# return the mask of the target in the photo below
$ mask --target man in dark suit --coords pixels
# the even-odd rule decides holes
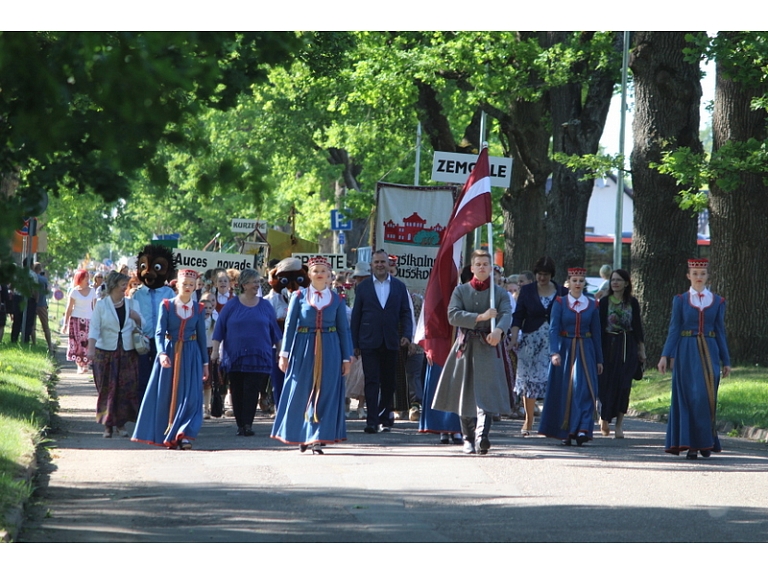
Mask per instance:
[[[390,275],[388,255],[384,250],[378,250],[373,255],[371,264],[373,276],[362,281],[356,288],[351,321],[352,338],[356,353],[359,349],[363,365],[367,410],[366,433],[375,433],[379,431],[390,431],[392,424],[392,405],[396,379],[396,369],[399,346],[409,345],[413,332],[409,297],[404,283]]]

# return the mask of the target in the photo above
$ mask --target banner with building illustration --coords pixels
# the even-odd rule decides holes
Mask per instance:
[[[457,188],[453,186],[409,186],[379,182],[377,186],[377,211],[374,246],[398,257],[398,278],[402,280],[410,290],[423,293],[446,226],[451,215]]]

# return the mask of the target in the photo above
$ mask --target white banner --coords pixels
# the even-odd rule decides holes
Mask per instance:
[[[478,155],[473,155],[435,151],[433,158],[432,180],[439,182],[450,182],[464,184],[475,165]],[[512,168],[512,159],[505,157],[495,157],[489,156],[490,177],[492,187],[510,187]]]
[[[202,274],[207,270],[217,268],[244,270],[245,269],[255,269],[255,257],[251,254],[237,254],[192,250],[187,250],[175,248],[173,250],[175,267],[177,271],[181,269],[192,269]]]
[[[342,253],[335,254],[333,253],[292,253],[292,257],[300,259],[303,265],[306,265],[309,259],[317,256],[321,256],[327,259],[331,265],[334,271],[345,271],[347,268],[346,254]]]
[[[387,253],[398,257],[398,279],[402,280],[411,291],[423,293],[439,247],[443,232],[448,223],[453,208],[456,189],[451,186],[434,187],[416,186],[406,186],[379,182],[377,186],[377,216],[375,236],[376,249],[384,249]]]

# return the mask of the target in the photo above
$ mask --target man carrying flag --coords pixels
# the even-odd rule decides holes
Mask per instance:
[[[465,453],[486,453],[490,447],[488,436],[493,413],[508,413],[510,404],[503,361],[501,339],[511,322],[511,308],[508,296],[500,289],[491,298],[490,277],[492,262],[489,252],[475,251],[471,259],[473,278],[466,284],[456,287],[460,263],[461,239],[468,233],[491,219],[490,174],[487,149],[484,147],[461,193],[444,234],[426,290],[422,318],[423,328],[416,338],[425,349],[431,364],[443,365],[432,405],[432,409],[459,414]],[[453,326],[459,327],[456,340],[448,351]]]

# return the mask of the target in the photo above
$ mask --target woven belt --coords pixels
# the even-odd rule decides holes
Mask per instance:
[[[592,336],[591,332],[586,332],[585,334],[575,335],[571,335],[566,331],[562,331],[558,334],[563,337],[580,338],[591,338]]]
[[[684,337],[696,337],[700,334],[697,331],[696,333],[691,330],[683,330],[685,331],[681,331],[681,336]],[[716,335],[714,331],[710,331],[702,334],[705,337],[714,338]]]
[[[301,326],[296,329],[297,333],[321,332],[329,333],[336,332],[338,329],[334,326],[327,328],[313,328],[305,327]]]
[[[197,335],[198,334],[194,333],[184,341],[193,341],[197,339]],[[172,340],[172,336],[170,334],[166,333],[165,338],[168,340]]]

